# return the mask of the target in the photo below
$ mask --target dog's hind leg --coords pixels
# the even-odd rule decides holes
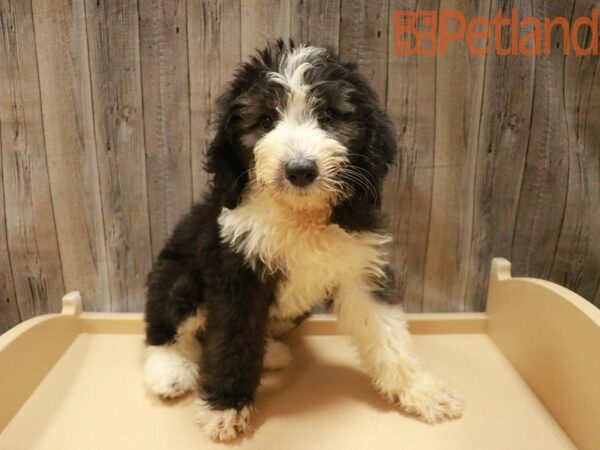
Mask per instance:
[[[196,316],[191,316],[180,325],[174,341],[163,345],[147,345],[144,356],[144,370],[146,387],[152,392],[162,398],[174,398],[196,389],[199,378],[199,369],[198,364],[201,350],[197,335],[203,324],[203,315],[199,312]]]
[[[146,311],[146,348],[144,356],[144,366],[145,384],[150,391],[163,398],[172,398],[180,396],[196,388],[198,383],[199,375],[200,344],[197,339],[199,330],[203,325],[204,319],[202,309],[198,307],[200,292],[198,284],[189,274],[181,273],[181,266],[171,261],[160,261],[149,277],[148,290],[148,299]]]

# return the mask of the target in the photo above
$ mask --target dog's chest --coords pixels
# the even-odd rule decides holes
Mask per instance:
[[[378,270],[383,263],[383,254],[382,245],[387,241],[387,237],[374,233],[348,233],[337,225],[320,223],[298,216],[291,215],[272,207],[267,208],[257,202],[238,206],[234,211],[224,209],[219,219],[222,239],[243,255],[246,260],[255,267],[261,262],[269,271],[283,273],[277,288],[277,302],[272,312],[279,317],[294,317],[307,311],[320,302],[333,295],[336,288],[343,282],[359,279],[364,275]]]
[[[337,226],[320,228],[307,227],[303,229],[294,230],[287,240],[278,241],[278,255],[273,261],[275,265],[284,275],[279,283],[277,291],[277,302],[271,313],[281,317],[293,317],[302,314],[324,300],[333,296],[337,287],[348,278],[360,277],[365,260],[363,255],[351,256],[360,250],[360,244],[354,236],[349,235]]]

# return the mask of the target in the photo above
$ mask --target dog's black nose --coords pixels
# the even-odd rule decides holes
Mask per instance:
[[[285,176],[295,186],[303,187],[312,183],[316,178],[318,174],[318,170],[316,162],[312,160],[303,158],[289,160],[285,167]]]

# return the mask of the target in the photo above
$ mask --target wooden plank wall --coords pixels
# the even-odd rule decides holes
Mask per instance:
[[[202,194],[208,181],[202,171],[204,150],[211,138],[215,99],[239,62],[268,39],[281,36],[332,47],[346,59],[355,61],[373,84],[396,127],[401,156],[385,182],[385,207],[395,239],[391,253],[407,311],[478,311],[484,308],[490,258],[501,255],[513,261],[514,273],[550,279],[567,286],[600,307],[600,56],[563,55],[560,29],[552,32],[553,53],[548,56],[473,56],[462,42],[449,46],[447,55],[399,57],[392,52],[395,35],[393,12],[460,9],[468,19],[518,8],[522,15],[580,17],[599,5],[593,0],[375,0],[272,0],[0,0],[0,215],[0,331],[34,315],[59,309],[60,297],[65,290],[82,290],[86,310],[140,311],[144,302],[144,276],[179,216]],[[584,28],[578,39],[589,44],[590,33]],[[507,45],[510,36],[505,31],[500,38]]]

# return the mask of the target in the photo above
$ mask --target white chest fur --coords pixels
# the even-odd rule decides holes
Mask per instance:
[[[249,263],[255,266],[260,260],[270,272],[281,271],[285,277],[278,287],[277,302],[272,312],[279,317],[293,317],[303,313],[332,294],[341,283],[348,283],[374,276],[383,276],[382,268],[385,263],[384,245],[390,240],[388,236],[371,232],[350,233],[333,224],[329,224],[303,213],[282,208],[265,194],[253,194],[234,210],[224,209],[219,218],[222,239],[242,254]]]

